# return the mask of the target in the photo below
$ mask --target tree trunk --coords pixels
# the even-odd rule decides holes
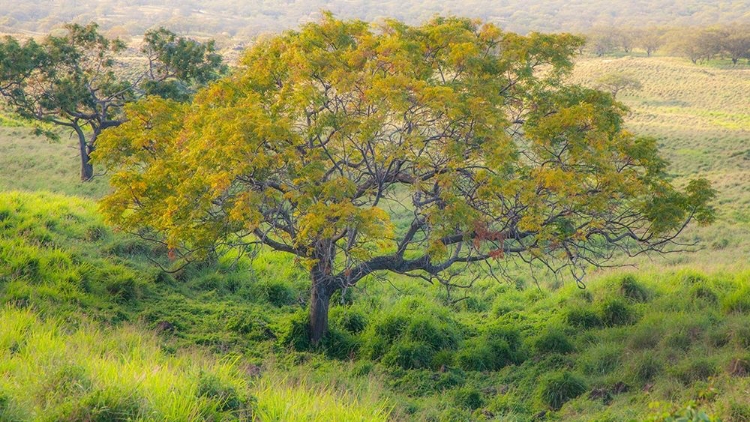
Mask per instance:
[[[328,315],[331,296],[335,290],[333,283],[326,278],[322,278],[317,277],[313,273],[310,306],[310,340],[313,345],[318,345],[320,341],[328,332]]]
[[[85,134],[81,128],[76,126],[74,129],[78,135],[81,161],[81,180],[84,182],[91,180],[93,177],[93,166],[90,161],[90,154],[93,149],[87,142]]]

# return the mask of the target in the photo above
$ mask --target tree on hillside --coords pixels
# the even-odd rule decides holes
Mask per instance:
[[[39,43],[31,39],[23,43],[11,37],[6,37],[0,44],[0,93],[11,110],[22,117],[43,123],[39,131],[51,138],[58,138],[58,133],[49,126],[66,127],[75,133],[79,143],[81,163],[81,180],[90,180],[94,175],[90,156],[102,131],[119,125],[123,122],[122,106],[146,94],[158,94],[166,97],[183,100],[188,97],[189,87],[217,77],[222,63],[211,44],[177,37],[169,31],[162,29],[147,33],[144,50],[149,54],[149,70],[146,72],[123,68],[117,60],[126,47],[121,41],[108,39],[98,32],[98,26],[94,23],[84,26],[73,24],[67,25],[63,36],[49,36]]]
[[[587,45],[596,56],[599,57],[612,52],[618,47],[619,41],[617,32],[610,28],[594,28],[587,37]]]
[[[662,30],[653,27],[646,29],[637,31],[634,40],[636,46],[642,48],[646,53],[648,58],[664,44],[664,35]]]
[[[258,245],[290,254],[310,271],[310,340],[317,345],[327,332],[329,303],[334,292],[351,287],[372,273],[389,272],[450,283],[451,277],[480,267],[494,273],[512,262],[540,263],[556,271],[567,270],[579,279],[588,266],[602,264],[618,250],[631,255],[664,250],[690,221],[709,222],[714,214],[708,202],[714,194],[705,179],[691,181],[682,192],[669,185],[654,139],[636,137],[622,128],[624,108],[608,94],[564,83],[581,39],[567,34],[521,36],[463,18],[437,18],[417,28],[390,19],[379,25],[338,20],[327,14],[322,21],[256,43],[233,74],[198,93],[191,105],[152,97],[125,107],[129,121],[103,135],[95,159],[112,170],[112,192],[100,205],[109,222],[143,237],[161,240],[177,255],[203,256],[235,246],[243,250]]]
[[[619,72],[614,72],[603,75],[595,81],[594,85],[596,88],[612,94],[613,98],[615,98],[619,92],[627,90],[639,90],[643,87],[637,78],[630,74]]]
[[[728,56],[736,66],[740,58],[750,59],[750,24],[734,24],[723,29],[723,35],[720,44],[722,52]]]

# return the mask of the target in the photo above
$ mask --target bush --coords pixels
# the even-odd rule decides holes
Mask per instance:
[[[542,381],[539,394],[542,402],[554,410],[558,410],[568,401],[581,395],[588,390],[585,381],[573,373],[565,371],[553,374],[547,377]]]
[[[602,314],[601,318],[604,325],[608,327],[611,327],[629,324],[633,322],[634,316],[629,307],[622,301],[618,299],[610,299],[602,304],[601,310]]]
[[[436,352],[434,356],[431,364],[431,368],[435,370],[441,370],[452,367],[454,363],[454,352],[447,350],[441,350]]]
[[[465,387],[459,389],[455,391],[453,399],[454,403],[457,407],[472,410],[482,407],[484,403],[481,393],[476,388],[470,387]]]
[[[573,351],[574,347],[566,335],[561,329],[551,328],[536,339],[534,346],[537,352],[541,354],[554,353],[566,354]]]
[[[568,324],[572,326],[587,329],[601,327],[603,324],[601,317],[597,313],[590,309],[586,308],[574,308],[569,310],[565,315],[565,319]]]

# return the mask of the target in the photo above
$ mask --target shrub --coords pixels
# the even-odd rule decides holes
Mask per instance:
[[[357,362],[352,369],[352,375],[357,376],[365,376],[370,374],[374,368],[374,363],[370,361],[366,360],[362,360]]]
[[[428,316],[416,316],[411,320],[404,333],[405,337],[410,340],[425,343],[435,350],[440,350],[446,348],[455,348],[458,341],[458,335],[454,328],[444,323],[437,321],[433,318]]]
[[[572,326],[587,329],[601,327],[603,324],[601,317],[593,310],[586,308],[571,308],[565,315],[565,319],[568,324]]]
[[[610,299],[602,304],[601,310],[602,316],[602,321],[605,326],[610,327],[629,324],[634,321],[634,315],[628,306],[622,301],[618,299]]]
[[[567,371],[555,373],[547,377],[542,381],[539,393],[542,402],[554,410],[559,410],[566,402],[583,394],[587,389],[585,381],[581,378],[570,372]]]
[[[541,354],[552,353],[556,353],[565,354],[573,351],[574,347],[566,335],[562,330],[555,328],[550,328],[535,340],[534,346],[537,352]]]
[[[92,422],[124,422],[141,419],[145,417],[147,413],[144,401],[132,392],[128,392],[113,388],[102,390],[96,390],[86,396],[81,400],[73,403],[72,406],[63,407],[59,408],[55,415],[51,415],[53,420],[78,420]]]
[[[472,387],[463,387],[455,391],[453,398],[454,403],[457,407],[472,410],[482,407],[484,403],[481,393],[476,388]]]

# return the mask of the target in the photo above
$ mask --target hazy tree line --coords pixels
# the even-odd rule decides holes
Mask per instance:
[[[424,22],[436,15],[460,15],[492,22],[506,30],[521,33],[533,31],[587,33],[593,27],[624,27],[645,28],[664,25],[685,26],[703,26],[750,20],[750,3],[743,0],[725,0],[708,2],[700,0],[669,0],[647,1],[615,0],[604,2],[600,0],[582,0],[575,2],[560,0],[510,0],[501,2],[492,0],[447,0],[439,2],[430,1],[364,0],[355,2],[344,0],[261,0],[250,2],[235,0],[99,0],[40,0],[35,2],[17,2],[11,7],[0,7],[0,32],[16,33],[26,31],[45,34],[67,22],[87,23],[95,20],[106,31],[114,29],[137,37],[156,26],[165,26],[179,33],[188,35],[209,34],[214,37],[222,34],[229,37],[251,38],[262,32],[276,32],[298,27],[301,23],[318,20],[322,10],[329,10],[338,16],[370,21],[391,17],[413,24]]]
[[[725,25],[705,27],[686,27],[678,28],[672,27],[628,28],[594,28],[586,35],[588,51],[598,56],[615,53],[630,53],[637,49],[649,56],[658,51],[687,58],[696,64],[717,58],[728,58],[736,65],[741,59],[750,59],[750,23],[733,23]]]

